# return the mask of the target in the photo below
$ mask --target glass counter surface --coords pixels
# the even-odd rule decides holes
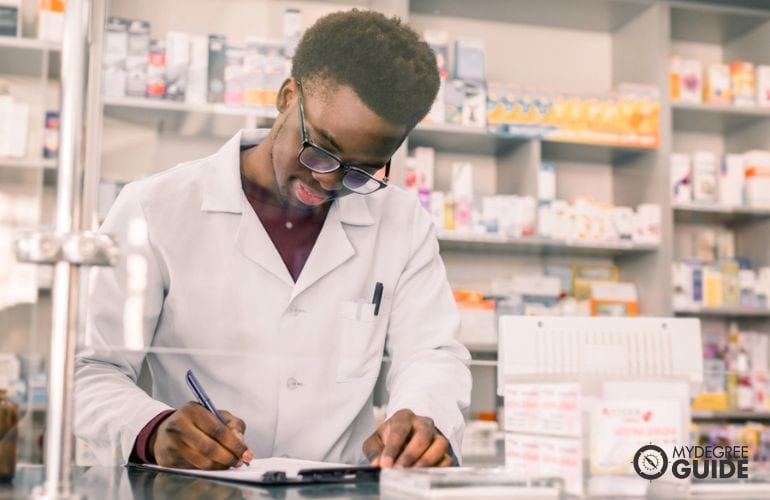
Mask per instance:
[[[134,467],[94,467],[73,467],[74,491],[85,499],[104,500],[176,499],[193,500],[291,499],[324,498],[349,499],[381,499],[378,482],[352,484],[334,484],[299,486],[277,486],[269,488],[224,482],[176,474],[152,471]],[[717,484],[701,483],[693,488],[689,498],[722,500],[739,498],[764,500],[769,498],[770,481],[754,481],[747,484],[727,483]],[[0,500],[29,499],[31,491],[44,481],[44,468],[40,465],[23,465],[18,468],[14,480],[10,483],[0,483]],[[667,498],[666,494],[660,495],[650,493],[646,498]],[[568,495],[564,495],[559,498],[577,498]],[[394,493],[396,498],[407,498]]]
[[[379,499],[379,483],[309,485],[300,487],[294,486],[260,487],[216,481],[175,474],[151,471],[133,467],[74,467],[74,491],[86,499],[107,500],[172,499],[199,500],[233,500],[262,498],[279,499],[331,498]],[[0,483],[0,499],[5,500],[28,499],[33,488],[44,481],[44,470],[42,466],[22,466],[18,468],[14,481],[9,484]]]

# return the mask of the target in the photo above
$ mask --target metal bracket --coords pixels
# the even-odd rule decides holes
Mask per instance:
[[[15,241],[14,248],[17,260],[21,262],[39,264],[55,264],[59,262],[67,262],[73,265],[84,266],[113,266],[118,262],[119,252],[117,243],[112,236],[92,231],[85,231],[65,234],[45,230],[47,231],[29,231],[21,234],[19,238]]]

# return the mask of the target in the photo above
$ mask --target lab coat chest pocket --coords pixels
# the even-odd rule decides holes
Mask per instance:
[[[384,347],[383,339],[387,319],[381,307],[379,315],[374,316],[374,305],[363,301],[342,301],[340,308],[338,325],[339,331],[337,382],[346,382],[370,380],[378,376]]]

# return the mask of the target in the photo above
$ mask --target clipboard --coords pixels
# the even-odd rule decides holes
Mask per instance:
[[[223,471],[207,471],[191,469],[183,469],[169,468],[146,464],[128,464],[134,467],[147,471],[177,474],[193,477],[256,486],[298,486],[318,484],[346,484],[379,482],[381,468],[370,466],[320,467],[299,469],[295,474],[288,474],[286,470],[264,470],[251,472],[245,467]]]

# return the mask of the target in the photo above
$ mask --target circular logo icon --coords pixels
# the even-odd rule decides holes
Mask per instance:
[[[654,480],[659,478],[666,472],[668,465],[668,459],[664,450],[656,445],[649,444],[641,447],[636,453],[633,460],[633,465],[636,472],[640,477],[649,480]]]

